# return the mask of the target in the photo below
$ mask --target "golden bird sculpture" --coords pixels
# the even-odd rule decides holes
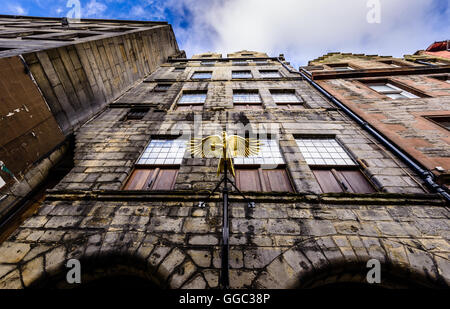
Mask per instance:
[[[233,164],[233,158],[238,157],[247,157],[259,154],[261,144],[258,139],[250,138],[246,138],[236,135],[227,136],[227,132],[223,131],[222,136],[218,135],[214,135],[203,138],[191,138],[188,144],[189,149],[192,155],[203,158],[220,158],[217,170],[217,176],[224,171],[225,163],[226,161],[227,168],[233,176],[235,176],[235,172]]]

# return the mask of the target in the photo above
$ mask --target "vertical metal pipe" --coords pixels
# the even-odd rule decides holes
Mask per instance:
[[[224,169],[224,176],[223,199],[223,218],[222,237],[221,272],[221,278],[222,288],[226,289],[229,288],[229,238],[228,205],[228,189],[227,162],[225,158]]]

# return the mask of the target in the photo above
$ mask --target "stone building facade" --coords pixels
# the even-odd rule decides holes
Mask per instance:
[[[71,161],[73,132],[104,109],[110,103],[137,82],[153,71],[170,56],[175,56],[180,54],[171,26],[164,22],[152,22],[84,19],[64,24],[62,19],[0,15],[0,132],[0,160],[4,168],[0,168],[0,237],[11,218],[20,216],[24,209],[33,207],[33,200],[39,200],[46,188],[52,187],[71,166],[65,161]]]
[[[52,189],[47,191],[46,198],[35,214],[24,222],[0,247],[0,288],[52,287],[77,287],[66,282],[67,260],[76,259],[81,263],[82,285],[92,286],[125,284],[129,287],[145,285],[156,288],[220,288],[222,223],[222,202],[220,194],[214,194],[203,209],[198,205],[221,179],[216,174],[218,159],[191,157],[185,143],[193,136],[202,137],[223,132],[257,137],[263,142],[261,153],[257,158],[235,158],[236,184],[256,205],[251,209],[234,189],[230,194],[230,242],[229,271],[231,288],[293,288],[335,286],[367,286],[367,261],[375,258],[381,263],[381,287],[448,287],[450,280],[449,212],[444,199],[427,189],[418,175],[314,88],[280,56],[275,58],[259,52],[241,51],[223,57],[215,53],[200,54],[190,58],[172,57],[112,102],[93,119],[75,130],[74,168]]]

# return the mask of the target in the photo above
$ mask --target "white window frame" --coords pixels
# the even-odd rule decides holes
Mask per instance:
[[[260,97],[259,91],[238,90],[234,90],[236,91],[233,91],[233,103],[242,104],[246,103],[253,104],[261,104],[262,102],[261,95]],[[249,99],[244,99],[247,98]]]
[[[375,91],[380,94],[382,94],[392,99],[402,99],[415,98],[419,98],[419,97],[403,89],[396,86],[389,82],[375,82],[373,83],[368,83],[367,86],[374,91]],[[383,86],[391,88],[393,90],[377,90],[373,87],[381,87],[379,86]],[[398,95],[402,96],[402,98],[398,98],[394,96]]]
[[[183,92],[181,95],[179,101],[178,99],[178,104],[182,104],[180,105],[187,104],[204,104],[206,101],[207,96],[207,92],[201,92],[195,93]],[[201,97],[203,99],[199,100],[201,99],[197,99]],[[190,98],[191,100],[188,99]]]
[[[270,92],[275,103],[280,104],[287,104],[291,103],[298,104],[302,102],[300,98],[296,95],[295,91],[277,90],[271,90]]]
[[[212,72],[210,71],[196,71],[192,74],[191,79],[207,80],[212,78]],[[201,76],[202,74],[204,75],[208,75],[208,77],[201,77],[199,77],[195,75],[199,75]]]
[[[343,146],[334,138],[308,138],[295,138],[296,142],[307,164],[311,166],[358,166],[358,165]]]
[[[242,70],[240,71],[232,71],[232,79],[249,79],[253,78],[252,72],[249,70]],[[240,75],[242,76],[239,76]]]
[[[183,159],[186,151],[187,145],[186,140],[176,139],[152,139],[147,145],[144,151],[139,158],[136,163],[136,165],[153,165],[151,166],[160,165],[166,165],[168,166],[181,165]]]
[[[279,144],[275,139],[261,139],[260,142],[261,143],[260,150],[258,154],[254,156],[244,157],[237,157],[233,159],[235,165],[281,165],[285,164],[281,151]]]

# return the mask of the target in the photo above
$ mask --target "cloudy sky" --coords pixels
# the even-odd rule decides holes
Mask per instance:
[[[450,39],[450,0],[165,0],[2,0],[0,14],[8,14],[61,17],[66,16],[79,5],[82,18],[98,18],[152,20],[164,20],[172,24],[181,49],[185,49],[188,56],[196,53],[214,51],[224,53],[245,49],[267,52],[271,56],[278,56],[281,52],[296,67],[329,52],[335,51],[400,56],[425,48],[435,41]]]

